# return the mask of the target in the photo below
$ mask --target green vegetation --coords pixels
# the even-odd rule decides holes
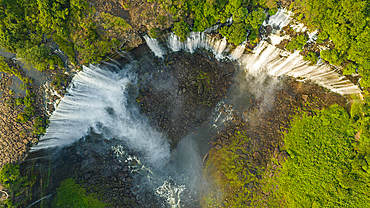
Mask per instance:
[[[344,58],[343,53],[335,49],[331,49],[333,50],[324,50],[320,52],[320,55],[322,59],[331,63],[332,64],[336,65],[340,65],[344,60]]]
[[[315,41],[318,43],[322,43],[326,40],[328,39],[328,34],[324,31],[323,31],[319,33],[318,36],[317,40]]]
[[[27,113],[19,113],[16,119],[16,121],[22,123],[26,123],[27,122],[29,118],[26,114]]]
[[[206,93],[204,94],[211,93],[212,93],[213,88],[214,89],[212,84],[211,83],[211,78],[209,74],[203,71],[198,71],[197,77],[196,86],[198,86],[198,93],[201,94]],[[212,104],[212,103],[209,99],[208,101],[208,96],[201,96],[200,99],[200,103],[204,105],[206,105],[210,107]]]
[[[12,74],[16,76],[24,83],[29,84],[27,83],[32,83],[33,81],[32,79],[26,76],[23,76],[21,73],[21,69],[17,68],[16,68],[11,64],[10,60],[9,60],[4,57],[0,56],[0,72],[2,72]]]
[[[173,29],[174,33],[176,36],[180,37],[180,40],[183,41],[185,40],[187,35],[188,35],[190,31],[189,26],[186,22],[182,21],[178,22],[175,22],[174,25]]]
[[[0,184],[2,184],[4,188],[8,189],[9,198],[3,202],[6,207],[11,208],[19,207],[20,206],[22,202],[21,202],[17,204],[13,204],[13,201],[14,197],[18,196],[24,193],[34,184],[36,180],[35,176],[29,177],[25,177],[21,176],[19,168],[19,165],[7,164],[5,164],[0,171]],[[1,206],[1,201],[0,204]]]
[[[276,12],[277,2],[276,0],[257,1],[235,0],[189,0],[177,0],[173,1],[159,0],[148,0],[148,2],[156,2],[160,3],[161,7],[173,15],[174,20],[177,22],[174,26],[173,31],[179,36],[181,40],[184,40],[185,34],[189,33],[186,20],[190,19],[194,21],[191,29],[194,31],[203,31],[207,28],[219,22],[224,24],[228,18],[233,17],[233,24],[220,29],[220,33],[232,43],[237,45],[246,40],[249,29],[251,35],[250,35],[249,40],[253,41],[257,38],[258,30],[266,17],[264,10],[265,8],[270,9],[272,13]]]
[[[312,65],[316,64],[318,60],[318,56],[317,55],[315,52],[309,51],[303,58],[305,59],[303,60],[310,61],[311,66]]]
[[[219,149],[212,148],[209,152],[209,156],[203,171],[207,179],[211,179],[215,184],[215,187],[204,196],[202,196],[203,201],[202,204],[205,207],[220,207],[222,203],[226,207],[246,207],[247,201],[251,198],[252,190],[247,188],[247,184],[257,181],[256,175],[250,172],[251,171],[251,167],[245,158],[247,153],[243,147],[249,140],[244,133],[239,131],[229,139],[230,144]],[[217,197],[217,193],[216,190],[221,190],[223,194],[222,198]]]
[[[247,30],[245,26],[245,24],[241,23],[237,24],[235,23],[230,26],[224,27],[220,29],[219,33],[228,39],[228,40],[236,45],[238,45],[246,40],[247,34]]]
[[[287,50],[291,52],[293,52],[295,50],[299,50],[301,51],[308,40],[308,38],[304,35],[298,35],[297,37],[292,39],[291,42],[290,41],[286,47]]]
[[[53,207],[59,207],[63,208],[67,207],[74,208],[99,208],[107,206],[107,204],[105,204],[97,199],[96,195],[91,194],[90,193],[88,197],[86,194],[86,190],[78,185],[73,179],[70,178],[63,181],[62,181],[61,185],[57,190],[57,194],[54,201]]]
[[[62,74],[57,74],[55,78],[54,79],[51,84],[54,88],[56,90],[61,90],[63,86],[67,86],[67,84],[70,79],[69,75],[64,73]]]
[[[46,126],[49,124],[49,120],[39,116],[40,117],[36,117],[34,121],[33,128],[33,133],[36,134],[42,134],[46,133]]]
[[[270,183],[264,187],[265,191],[270,191],[270,196],[267,201],[262,201],[272,207],[366,207],[370,198],[370,162],[369,158],[370,154],[369,138],[368,123],[368,117],[362,115],[364,107],[368,109],[368,105],[356,104],[352,109],[352,118],[350,118],[347,112],[342,108],[335,105],[323,110],[314,112],[313,117],[305,114],[296,117],[292,123],[289,132],[284,135],[285,150],[289,153],[290,157],[286,161],[281,163],[282,167],[278,170],[279,174],[274,177],[274,182]],[[356,126],[364,131],[366,130],[366,134],[361,134],[361,139],[356,141],[355,136],[357,131]],[[260,202],[256,199],[255,203]],[[365,114],[368,115],[369,111]]]
[[[153,38],[159,38],[160,34],[160,30],[157,28],[151,28],[149,32],[150,37]]]
[[[370,29],[369,9],[370,1],[368,0],[340,0],[336,1],[328,0],[300,0],[295,2],[293,7],[295,10],[296,15],[303,14],[304,18],[301,20],[311,28],[320,28],[323,32],[319,34],[318,43],[328,38],[335,44],[335,52],[325,52],[327,56],[325,60],[326,60],[333,64],[338,65],[344,64],[348,59],[357,65],[358,72],[362,75],[361,84],[366,90],[370,85],[369,71],[370,69],[370,43],[369,45]]]
[[[47,58],[48,58],[50,52],[46,46],[42,44],[40,45],[36,45],[32,46],[31,44],[26,44],[23,46],[18,47],[17,52],[17,56],[21,58],[26,61],[26,66],[29,67],[33,66],[34,67],[38,70],[40,71],[44,71],[48,66],[48,62]]]
[[[56,64],[60,68],[65,66],[57,57],[53,56],[48,47],[43,44],[48,42],[46,38],[52,38],[71,60],[73,64],[77,64],[76,59],[76,55],[83,59],[83,63],[95,63],[100,61],[105,54],[119,47],[120,41],[116,38],[121,34],[131,28],[123,18],[113,16],[107,13],[102,12],[97,16],[95,10],[88,7],[88,3],[84,0],[54,0],[42,1],[38,0],[16,1],[10,1],[6,0],[1,2],[0,7],[0,46],[9,51],[17,53],[17,56],[25,60],[28,66],[32,66],[41,71],[48,69],[54,70]],[[106,31],[115,31],[113,33]]]

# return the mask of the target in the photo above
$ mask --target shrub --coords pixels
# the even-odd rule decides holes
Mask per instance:
[[[151,28],[150,30],[150,34],[149,34],[151,38],[159,38],[160,34],[160,30],[157,28]]]
[[[304,45],[305,45],[308,40],[308,38],[304,35],[299,35],[295,38],[294,38],[287,44],[286,49],[287,50],[291,52],[293,52],[295,50],[302,50]]]
[[[61,186],[57,189],[57,193],[55,198],[53,207],[58,207],[63,208],[67,207],[72,208],[79,208],[83,207],[90,208],[99,208],[107,206],[108,205],[100,201],[96,198],[96,195],[91,194],[90,193],[88,197],[86,194],[86,190],[78,185],[73,179],[70,178],[63,181],[62,180]]]
[[[324,31],[321,32],[321,34],[320,32],[316,41],[317,43],[321,43],[328,38],[328,34]]]
[[[266,17],[266,15],[263,8],[258,8],[258,9],[249,13],[245,21],[245,22],[248,26],[248,29],[258,29],[262,24]]]
[[[189,26],[186,22],[182,21],[178,22],[175,22],[174,25],[173,30],[175,35],[179,37],[180,39],[180,41],[185,41],[186,38],[190,31]]]
[[[235,23],[230,26],[226,27],[222,27],[219,32],[220,32],[221,35],[225,37],[229,40],[229,42],[233,43],[234,45],[238,45],[246,40],[247,36],[247,30],[244,23]]]
[[[317,54],[314,52],[309,51],[307,55],[305,57],[304,55],[304,60],[312,62],[311,63],[311,65],[313,65],[317,63],[318,59]]]
[[[28,106],[30,107],[26,107],[24,110],[24,113],[28,116],[34,116],[36,112],[35,111],[35,107],[33,106]]]
[[[25,60],[27,68],[32,66],[36,68],[37,70],[42,71],[46,69],[48,64],[47,63],[47,58],[49,54],[49,49],[44,45],[43,44],[39,45],[35,45],[33,46],[29,44],[24,44],[26,45],[20,45],[20,46],[17,50],[17,56]]]
[[[343,72],[344,75],[351,75],[352,73],[356,73],[357,65],[355,63],[351,62],[349,63],[344,67]]]
[[[27,122],[29,118],[26,113],[19,113],[16,119],[16,122],[25,123]]]
[[[46,133],[46,127],[48,123],[49,125],[49,120],[39,116],[40,117],[35,118],[35,120],[33,126],[33,133],[36,134],[42,134]]]
[[[340,52],[341,51],[335,50],[337,49],[334,49],[330,50],[324,50],[320,52],[320,55],[323,60],[327,61],[331,64],[335,65],[339,65],[345,60]]]
[[[209,156],[203,171],[205,176],[215,182],[217,187],[209,191],[206,195],[202,196],[203,206],[206,207],[218,207],[224,204],[224,207],[246,207],[246,203],[250,200],[251,192],[246,185],[249,183],[257,180],[256,175],[250,173],[251,167],[246,159],[241,155],[246,153],[244,147],[250,139],[242,132],[238,131],[229,138],[230,144],[218,149],[213,148],[209,152]],[[223,195],[222,199],[218,199],[215,196],[215,190],[219,190],[223,192],[222,195]]]

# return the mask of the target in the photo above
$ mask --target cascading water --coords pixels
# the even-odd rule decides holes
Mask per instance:
[[[251,75],[261,77],[268,75],[276,77],[286,75],[297,78],[299,77],[308,79],[313,81],[320,85],[340,94],[360,94],[361,90],[345,77],[337,73],[335,67],[325,64],[319,64],[316,66],[310,66],[308,61],[304,61],[298,50],[292,53],[276,48],[275,45],[280,43],[284,39],[289,38],[289,36],[279,36],[271,33],[267,38],[270,40],[261,40],[251,53],[244,54],[245,45],[241,44],[232,50],[228,47],[226,39],[218,39],[210,36],[204,32],[191,32],[185,41],[181,42],[178,37],[172,33],[167,36],[166,40],[168,49],[175,52],[182,50],[192,53],[199,48],[203,48],[212,51],[217,60],[226,58],[239,61],[245,69]],[[265,26],[270,25],[275,31],[280,31],[282,27],[288,25],[292,18],[290,17],[291,13],[283,9],[279,9],[278,12],[262,24]],[[165,52],[159,44],[151,40],[147,43],[156,56],[162,57]],[[298,31],[302,32],[307,30],[303,23],[291,26]],[[313,42],[316,38],[316,31],[309,34],[309,42]]]
[[[170,158],[170,150],[169,145],[166,141],[165,136],[153,129],[148,122],[139,112],[137,107],[129,100],[135,97],[137,81],[136,76],[131,72],[134,62],[122,68],[113,60],[105,65],[112,67],[115,71],[110,70],[102,66],[94,66],[84,67],[73,79],[67,94],[61,100],[56,110],[50,118],[51,122],[47,131],[34,150],[52,147],[59,147],[69,145],[87,135],[89,131],[102,135],[104,139],[114,138],[123,141],[127,147],[141,151],[144,155],[143,161],[133,156],[126,154],[121,147],[113,147],[114,152],[121,157],[122,162],[136,164],[131,166],[133,172],[145,175],[153,186],[153,190],[172,207],[180,207],[182,193],[192,185],[182,184],[181,177],[170,179],[169,174],[161,176],[144,164],[149,163],[151,167],[166,168],[176,174],[180,172],[184,173],[193,186],[201,176],[201,157],[194,146],[194,141],[188,138],[184,139],[174,153],[174,161],[182,161],[183,167],[174,167],[168,162]],[[212,51],[216,59],[227,59],[238,60],[246,71],[252,76],[261,77],[268,75],[276,76],[287,75],[295,77],[304,77],[341,94],[354,94],[360,92],[359,88],[338,74],[325,64],[317,66],[309,66],[298,52],[291,53],[278,49],[273,45],[279,43],[283,38],[273,34],[269,36],[270,41],[262,40],[250,54],[243,54],[247,45],[243,44],[230,51],[225,38],[220,40],[205,33],[191,32],[185,41],[181,42],[173,33],[165,37],[165,43],[161,44],[158,40],[148,37],[144,37],[148,46],[156,56],[162,58],[169,51],[176,52],[182,50],[193,53],[199,48],[203,48]],[[291,20],[284,10],[280,10],[263,25],[271,25],[274,29],[278,30],[288,24]],[[215,123],[219,120],[226,121],[232,119],[232,109],[226,108],[227,117],[220,119],[220,112],[215,117]],[[220,103],[217,108],[224,104]]]
[[[164,136],[151,128],[146,119],[142,118],[135,106],[131,106],[129,102],[130,87],[135,86],[136,82],[136,77],[129,71],[132,65],[127,65],[125,69],[115,72],[96,66],[90,65],[90,67],[84,67],[83,71],[79,73],[74,77],[67,94],[62,99],[57,109],[50,118],[50,124],[45,135],[40,140],[39,145],[33,148],[35,150],[43,148],[58,147],[69,145],[78,140],[87,134],[89,130],[103,135],[105,139],[109,139],[113,138],[122,140],[131,148],[140,150],[146,153],[146,160],[153,165],[160,167],[166,164],[169,158],[170,150]]]
[[[293,53],[289,53],[273,46],[265,41],[261,41],[252,54],[246,54],[241,57],[242,63],[247,71],[254,76],[259,76],[270,75],[275,76],[288,75],[296,78],[303,77],[311,80],[331,90],[340,94],[360,94],[360,89],[355,85],[343,76],[341,76],[337,73],[327,64],[321,64],[317,66],[310,66],[297,51]],[[274,35],[269,37],[273,40]]]

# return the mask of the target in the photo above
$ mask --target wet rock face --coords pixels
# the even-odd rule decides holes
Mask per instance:
[[[172,147],[176,147],[178,142],[184,137],[209,118],[212,110],[218,102],[225,94],[229,85],[231,84],[234,68],[232,64],[228,63],[224,63],[209,59],[204,54],[195,54],[173,53],[157,64],[153,63],[148,65],[148,61],[140,65],[139,69],[147,68],[151,70],[145,71],[142,77],[142,83],[140,87],[140,93],[137,100],[141,105],[141,111],[150,118],[153,124],[166,133],[172,143]]]

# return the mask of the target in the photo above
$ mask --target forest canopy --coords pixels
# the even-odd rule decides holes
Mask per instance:
[[[370,87],[370,31],[370,0],[300,0],[295,2],[294,7],[296,15],[303,14],[304,18],[301,20],[310,27],[322,30],[322,38],[319,34],[319,39],[329,38],[335,45],[335,51],[322,51],[322,58],[335,65],[341,65],[345,68],[349,63],[354,70],[348,69],[352,72],[356,71],[362,75],[361,85],[366,88]]]

